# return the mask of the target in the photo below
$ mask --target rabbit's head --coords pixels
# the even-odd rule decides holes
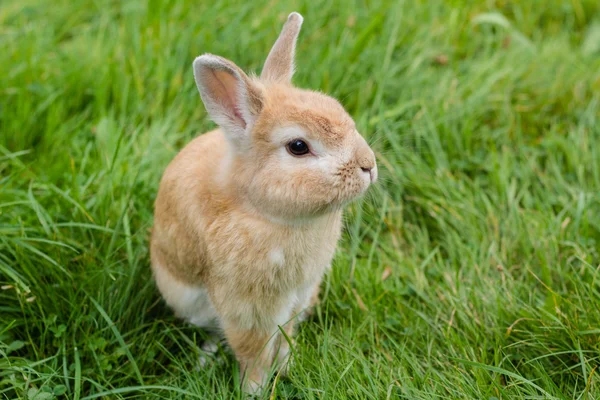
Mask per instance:
[[[268,56],[260,77],[250,77],[232,62],[218,56],[206,54],[196,58],[193,64],[195,80],[202,99],[210,116],[222,129],[229,145],[229,153],[215,172],[215,179],[235,192],[239,199],[267,217],[290,222],[335,210],[364,193],[377,177],[377,168],[374,153],[357,130],[354,122],[337,100],[318,92],[294,88],[291,83],[294,67],[295,44],[303,19],[298,13],[292,13]]]

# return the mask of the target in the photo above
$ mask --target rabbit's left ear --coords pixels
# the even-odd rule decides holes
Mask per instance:
[[[260,86],[256,85],[243,71],[232,62],[224,58],[209,54],[205,54],[194,59],[193,68],[195,80],[202,99],[210,116],[224,131],[227,138],[237,146],[242,146],[248,142],[251,129],[263,106],[263,92]]]
[[[265,62],[261,75],[261,79],[267,83],[290,83],[294,72],[294,59],[296,42],[304,18],[299,14],[293,11],[289,16],[278,38],[270,52]]]

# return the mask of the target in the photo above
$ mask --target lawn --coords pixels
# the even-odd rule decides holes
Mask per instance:
[[[600,4],[597,0],[449,1],[305,1],[292,4],[240,1],[83,1],[3,0],[0,5],[0,393],[2,399],[185,398],[241,398],[235,360],[225,352],[219,362],[197,367],[203,332],[176,319],[160,299],[149,270],[148,238],[159,179],[167,164],[189,140],[212,127],[192,79],[192,60],[205,51],[225,56],[247,70],[258,72],[289,11],[299,11],[305,18],[297,49],[295,85],[324,91],[340,99],[376,152],[382,178],[365,199],[348,207],[344,233],[315,316],[300,327],[295,348],[296,361],[288,377],[274,378],[263,398],[330,399],[600,399],[600,198]]]

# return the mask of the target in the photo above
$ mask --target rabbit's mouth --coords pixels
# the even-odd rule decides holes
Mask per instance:
[[[376,167],[366,171],[363,169],[334,187],[334,197],[331,203],[337,205],[343,206],[363,196],[377,179],[377,170]]]
[[[348,204],[358,200],[364,196],[368,190],[370,186],[370,178],[367,178],[369,182],[350,186],[344,190],[344,189],[337,191],[334,198],[329,202],[325,205],[319,207],[319,212],[324,213],[329,212],[341,209],[348,205]]]

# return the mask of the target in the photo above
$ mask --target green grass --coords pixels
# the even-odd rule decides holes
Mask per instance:
[[[206,51],[229,57],[246,70],[259,70],[288,13],[296,9],[306,17],[297,52],[296,85],[321,90],[339,98],[377,151],[382,180],[364,202],[349,207],[345,233],[315,318],[300,327],[295,351],[298,359],[288,378],[274,380],[264,396],[304,399],[600,399],[600,206],[600,5],[596,0],[450,1],[305,1],[298,3],[230,1],[79,1],[3,0],[0,4],[0,358],[0,398],[232,398],[239,397],[236,362],[227,354],[224,363],[196,369],[202,332],[177,320],[160,300],[149,271],[148,238],[158,181],[169,160],[193,137],[211,127],[192,79],[192,58]]]

